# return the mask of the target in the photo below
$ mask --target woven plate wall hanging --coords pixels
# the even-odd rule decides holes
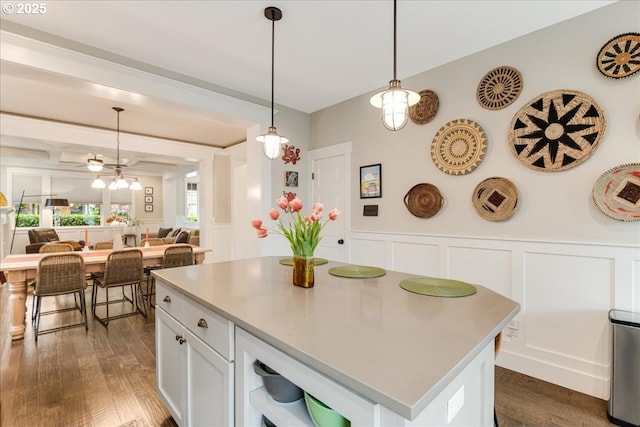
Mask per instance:
[[[633,163],[620,165],[609,170],[600,176],[597,180],[593,188],[592,195],[594,203],[599,210],[606,215],[616,220],[623,221],[640,221],[640,163]]]
[[[440,209],[444,203],[444,200],[440,192],[436,186],[426,183],[420,183],[411,188],[404,197],[404,202],[406,207],[410,213],[419,218],[428,218],[434,216]]]
[[[596,58],[596,64],[600,72],[607,77],[618,79],[627,77],[632,75],[640,70],[640,33],[635,32],[631,32],[616,36],[607,42],[599,51]]]
[[[516,100],[522,91],[523,83],[521,75],[517,69],[507,66],[501,66],[493,69],[483,76],[477,87],[476,97],[481,106],[490,110],[497,110],[505,108]]]
[[[420,125],[425,124],[432,120],[436,115],[439,105],[439,99],[436,93],[431,90],[423,90],[419,92],[420,96],[419,102],[409,107],[409,116],[413,122]]]
[[[500,177],[492,177],[484,180],[478,184],[474,190],[472,197],[472,202],[475,209],[482,218],[492,221],[500,221],[508,218],[513,215],[518,203],[518,192],[516,187],[510,180]]]
[[[582,92],[570,90],[556,90],[544,93],[532,99],[515,114],[509,128],[508,142],[513,155],[524,165],[535,170],[545,172],[554,172],[569,169],[586,160],[598,146],[604,134],[606,127],[604,112],[593,98]]]
[[[446,124],[438,130],[433,140],[431,150],[431,156],[434,163],[438,169],[447,174],[454,175],[463,175],[472,172],[481,162],[485,154],[487,145],[487,140],[485,132],[476,122],[466,119],[457,119]]]

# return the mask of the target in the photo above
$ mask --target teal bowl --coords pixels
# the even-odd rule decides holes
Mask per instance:
[[[316,427],[350,427],[350,421],[309,394],[305,391],[304,395],[307,408],[313,422]]]

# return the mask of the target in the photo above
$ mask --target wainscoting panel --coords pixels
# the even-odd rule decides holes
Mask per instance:
[[[448,264],[447,269],[449,278],[463,281],[475,284],[481,285],[509,298],[512,298],[511,284],[512,280],[512,251],[452,246],[448,248]]]
[[[376,239],[361,239],[357,240],[352,240],[351,248],[349,258],[349,263],[356,264],[382,267],[386,265],[385,254],[385,246],[386,244],[384,240]]]
[[[524,305],[527,320],[523,330],[525,346],[565,357],[567,365],[579,361],[590,361],[598,365],[607,365],[609,361],[608,334],[609,326],[607,314],[612,305],[613,289],[613,260],[609,258],[601,258],[552,254],[526,253],[524,257],[525,272]],[[576,333],[582,331],[589,333]]]
[[[391,245],[392,254],[391,255],[392,269],[413,274],[426,276],[437,277],[439,269],[439,258],[438,253],[439,249],[439,245],[430,245],[406,242],[397,242],[393,241]]]
[[[501,366],[603,399],[609,399],[611,332],[607,311],[613,308],[640,312],[640,247],[628,245],[596,244],[515,240],[350,231],[351,258],[347,262],[379,266],[387,269],[423,275],[451,278],[484,286],[519,302],[522,310],[503,333],[503,346],[496,363]]]

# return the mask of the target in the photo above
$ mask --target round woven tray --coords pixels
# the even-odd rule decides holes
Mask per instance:
[[[404,198],[404,203],[409,212],[415,216],[421,218],[429,218],[436,214],[445,202],[440,192],[436,186],[426,183],[421,183],[412,187],[406,194]]]
[[[482,218],[492,221],[500,221],[509,218],[515,211],[518,201],[518,192],[514,184],[506,178],[498,177],[492,177],[484,180],[475,187],[472,197],[472,202],[475,209]]]
[[[439,105],[439,99],[436,93],[431,90],[423,90],[419,92],[420,96],[419,102],[409,107],[409,116],[413,122],[420,125],[425,124],[432,120],[436,115]]]
[[[289,266],[293,266],[293,257],[288,257],[290,258],[283,258],[279,260],[279,264]],[[314,257],[314,265],[317,266],[329,263],[327,259]]]
[[[402,280],[399,285],[403,289],[411,292],[423,295],[438,297],[462,297],[475,294],[478,291],[476,287],[468,283],[455,280],[429,277],[419,277]]]
[[[503,109],[515,101],[521,93],[523,85],[522,77],[519,71],[513,67],[505,66],[501,66],[495,68],[487,73],[480,81],[477,88],[476,97],[481,106],[487,109],[494,110]]]
[[[532,99],[514,115],[509,128],[508,141],[513,155],[523,164],[529,168],[544,172],[554,172],[569,169],[586,160],[598,146],[606,130],[606,120],[602,109],[593,98],[582,92],[563,89],[544,93]]]
[[[345,266],[333,267],[328,270],[329,274],[340,277],[351,278],[373,278],[380,277],[386,275],[386,271],[384,269],[376,267],[359,265],[347,265]]]
[[[598,53],[596,59],[596,64],[599,71],[607,77],[618,79],[628,77],[640,71],[640,33],[634,32],[619,35],[606,42]]]
[[[480,163],[485,155],[487,138],[485,132],[476,122],[466,119],[457,119],[446,124],[438,130],[433,140],[431,150],[431,156],[434,163],[438,169],[447,174],[454,175],[462,175],[472,172]]]
[[[611,218],[621,221],[640,221],[640,163],[632,163],[620,165],[609,170],[602,174],[597,180],[593,188],[592,194],[593,200],[597,208],[603,213]]]

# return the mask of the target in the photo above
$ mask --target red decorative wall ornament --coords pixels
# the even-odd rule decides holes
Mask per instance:
[[[286,197],[288,202],[290,202],[294,199],[295,199],[297,194],[296,193],[283,191],[283,195]]]
[[[300,159],[300,148],[296,149],[294,145],[284,145],[283,149],[284,153],[282,157],[282,161],[283,160],[285,164],[290,163],[294,164],[295,165]]]

